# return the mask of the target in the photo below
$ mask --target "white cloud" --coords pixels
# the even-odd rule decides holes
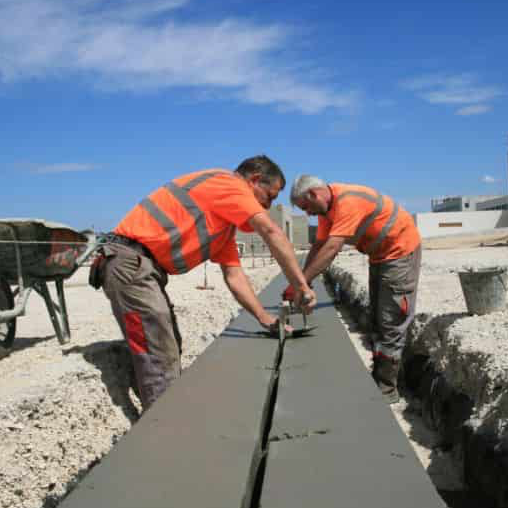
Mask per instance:
[[[482,104],[477,104],[479,105],[472,105],[461,108],[455,112],[458,115],[465,116],[469,116],[473,115],[482,114],[491,110],[491,106],[486,105]]]
[[[60,173],[71,172],[83,172],[95,170],[99,169],[99,166],[95,164],[83,163],[60,163],[58,164],[42,165],[30,164],[29,172],[36,174]]]
[[[495,99],[504,94],[504,92],[500,87],[484,85],[479,84],[477,78],[472,74],[463,73],[456,75],[428,75],[404,81],[400,85],[405,89],[412,91],[420,98],[431,104],[464,105],[463,107],[456,111],[456,114],[464,116],[484,113],[490,110],[490,106],[486,103]]]
[[[492,176],[488,175],[484,175],[482,178],[482,181],[487,184],[491,184],[499,182],[499,179],[497,179]]]
[[[167,14],[185,5],[186,0],[16,0],[0,0],[0,80],[5,82],[33,78],[41,79],[69,74],[86,76],[96,87],[136,92],[178,86],[196,87],[196,91],[209,89],[228,90],[237,98],[251,103],[274,105],[283,109],[298,110],[305,113],[317,113],[327,108],[354,109],[361,97],[353,91],[338,91],[312,81],[312,72],[307,81],[303,81],[290,70],[287,62],[278,61],[276,54],[291,42],[291,29],[281,24],[261,25],[246,21],[227,19],[214,23],[178,23]],[[320,70],[316,68],[314,77],[320,76]],[[164,17],[153,17],[163,12]]]

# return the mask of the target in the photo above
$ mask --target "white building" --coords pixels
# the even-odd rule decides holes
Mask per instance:
[[[442,212],[458,212],[484,210],[491,210],[494,208],[480,208],[484,203],[503,198],[503,196],[497,195],[471,195],[467,196],[450,196],[433,199],[431,201],[431,209],[433,213]]]

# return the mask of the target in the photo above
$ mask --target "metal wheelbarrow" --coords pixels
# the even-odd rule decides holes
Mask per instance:
[[[70,277],[95,251],[101,245],[94,232],[79,232],[65,225],[38,219],[0,219],[0,349],[8,350],[13,345],[16,329],[16,317],[24,315],[29,295],[34,289],[44,300],[57,337],[61,345],[70,341],[70,331],[64,292],[64,280]],[[53,302],[48,285],[51,281],[55,283],[58,302]]]

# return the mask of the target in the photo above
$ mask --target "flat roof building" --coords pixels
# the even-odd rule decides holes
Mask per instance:
[[[473,211],[490,209],[492,208],[480,208],[480,204],[504,197],[500,195],[467,195],[465,196],[450,196],[432,199],[431,202],[431,211],[435,213],[444,212],[450,212]]]
[[[490,199],[481,203],[478,203],[477,208],[478,211],[502,210],[508,210],[508,196],[505,195],[491,199]]]

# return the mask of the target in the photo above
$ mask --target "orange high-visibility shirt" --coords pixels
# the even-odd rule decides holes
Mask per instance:
[[[240,266],[235,237],[237,227],[246,232],[253,232],[247,221],[255,215],[266,211],[257,200],[247,182],[238,175],[223,169],[211,169],[196,172],[177,178],[156,190],[132,209],[115,228],[114,232],[137,241],[147,247],[159,264],[170,274],[185,273],[208,259],[226,266]]]
[[[357,185],[335,183],[329,185],[332,195],[332,203],[330,209],[325,216],[318,216],[317,240],[324,241],[330,236],[339,236],[347,238],[346,243],[354,245],[361,252],[369,255],[369,262],[377,263],[406,256],[415,250],[421,242],[420,235],[410,214],[387,196],[383,196],[373,189],[368,187]]]

